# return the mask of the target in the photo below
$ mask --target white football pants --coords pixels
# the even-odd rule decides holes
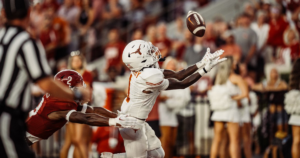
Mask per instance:
[[[143,122],[141,129],[137,130],[132,129],[128,128],[120,128],[120,133],[124,140],[124,142],[126,153],[126,157],[129,158],[150,158],[148,157],[155,158],[163,158],[164,156],[164,152],[162,148],[161,147],[161,143],[160,141],[155,134],[154,130],[145,122],[144,124]]]

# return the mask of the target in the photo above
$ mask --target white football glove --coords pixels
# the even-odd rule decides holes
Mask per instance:
[[[120,114],[122,115],[120,115],[116,118],[110,118],[109,121],[109,126],[115,126],[125,128],[127,128],[140,129],[142,125],[143,122],[144,124],[144,121],[142,121],[128,115]]]
[[[199,69],[204,67],[207,62],[209,62],[210,59],[212,59],[212,60],[217,58],[221,56],[224,52],[225,51],[221,49],[216,51],[217,52],[211,53],[210,52],[210,48],[207,48],[207,52],[206,53],[200,62],[196,63],[196,65],[198,68]]]
[[[203,69],[201,69],[198,71],[201,76],[202,76],[210,71],[213,67],[222,62],[228,59],[226,58],[219,59],[221,58],[219,57],[215,58],[217,59],[209,58],[209,62],[206,63]]]
[[[125,114],[121,112],[122,111],[117,110],[117,114],[118,116],[123,115]]]

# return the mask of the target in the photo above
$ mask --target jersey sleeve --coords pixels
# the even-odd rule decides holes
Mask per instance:
[[[46,57],[45,51],[41,43],[36,41],[32,39],[30,39],[24,43],[20,51],[22,61],[23,65],[27,71],[29,76],[33,82],[36,82],[41,79],[50,75],[51,74],[51,70],[48,64]]]
[[[155,90],[159,90],[159,91],[167,89],[169,85],[169,81],[166,79],[165,79],[163,74],[161,70],[159,69],[145,69],[147,70],[143,73],[146,74],[141,76],[144,80],[145,82],[146,90],[150,90],[151,91]]]

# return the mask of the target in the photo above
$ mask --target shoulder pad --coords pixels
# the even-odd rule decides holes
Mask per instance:
[[[143,70],[140,76],[141,78],[146,79],[153,76],[159,76],[160,75],[164,77],[164,76],[161,70],[156,68],[147,68]]]
[[[157,83],[163,80],[164,78],[163,72],[159,69],[155,68],[148,68],[144,69],[140,76],[143,79],[148,82],[155,83]]]

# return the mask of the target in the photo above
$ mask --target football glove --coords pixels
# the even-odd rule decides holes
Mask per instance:
[[[120,115],[116,118],[110,118],[109,121],[109,126],[115,126],[125,128],[127,128],[140,129],[141,125],[145,122],[143,121],[142,121],[128,115],[124,115],[122,114]]]
[[[219,59],[221,58],[219,57],[218,57],[215,59],[214,60],[212,56],[210,59],[209,57],[209,62],[206,63],[204,67],[205,68],[203,68],[198,71],[201,76],[202,76],[210,71],[213,67],[222,62],[228,59],[226,58]]]
[[[196,63],[196,65],[198,68],[199,69],[203,68],[207,62],[209,62],[210,59],[215,59],[221,56],[224,52],[224,50],[220,49],[222,50],[218,50],[212,54],[210,52],[210,48],[207,48],[207,52],[206,53],[200,62]]]

